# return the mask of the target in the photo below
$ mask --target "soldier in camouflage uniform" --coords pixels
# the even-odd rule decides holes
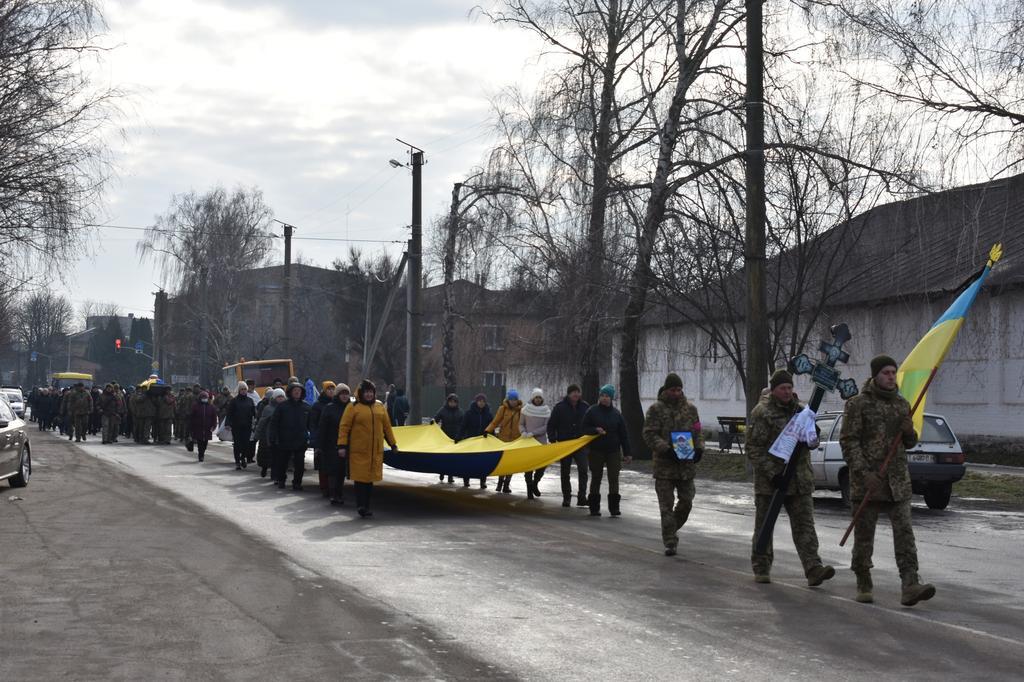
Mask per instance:
[[[120,422],[120,396],[116,394],[113,384],[106,384],[100,398],[100,407],[102,426],[102,443],[106,445],[115,441]]]
[[[152,429],[156,412],[156,405],[148,394],[146,390],[138,388],[133,395],[134,401],[134,420],[137,432],[136,441],[141,444],[149,444]]]
[[[156,397],[156,414],[154,426],[154,441],[163,445],[167,445],[171,444],[172,432],[172,425],[175,414],[175,401],[174,394],[168,389],[164,394]]]
[[[763,397],[751,413],[746,439],[747,451],[754,473],[755,510],[754,544],[766,517],[775,490],[783,485],[782,474],[785,464],[783,460],[770,454],[769,449],[793,417],[803,409],[793,391],[793,377],[787,370],[779,369],[774,372],[770,380],[769,393]],[[812,494],[815,488],[807,443],[799,443],[792,455],[796,476],[789,482],[785,492],[784,506],[789,517],[793,539],[809,586],[816,587],[835,576],[834,567],[823,565],[818,552],[819,546],[814,523]],[[770,584],[770,572],[773,561],[772,545],[769,541],[767,554],[759,554],[752,548],[751,560],[755,581]]]
[[[217,412],[218,422],[222,422],[225,418],[228,404],[232,398],[229,388],[226,386],[222,386],[220,391],[213,399],[212,403]]]
[[[857,601],[868,604],[873,601],[871,575],[874,535],[879,513],[886,513],[892,523],[895,555],[902,582],[901,604],[911,606],[935,595],[935,586],[920,583],[916,547],[911,520],[911,500],[912,490],[905,449],[916,446],[918,438],[910,416],[910,405],[899,392],[896,382],[897,363],[890,357],[882,355],[871,360],[872,378],[867,381],[860,393],[846,403],[840,438],[843,457],[848,465],[851,496],[855,509],[865,496],[870,497],[854,528],[854,543],[851,567],[857,577]],[[878,472],[897,436],[899,440],[897,450],[883,475]]]
[[[187,440],[187,435],[189,427],[189,419],[194,402],[192,387],[187,387],[180,390],[176,399],[175,406],[174,433],[174,439],[180,442]]]
[[[70,441],[73,437],[75,442],[85,441],[89,420],[93,407],[93,401],[90,392],[86,390],[83,382],[78,382],[73,390],[68,393],[65,399],[67,409],[66,412],[71,428],[68,432]]]
[[[682,381],[678,375],[670,372],[658,394],[658,400],[648,409],[643,429],[643,441],[653,454],[653,472],[661,519],[662,536],[666,557],[677,554],[678,531],[687,521],[695,494],[694,480],[697,462],[702,458],[704,443],[697,408],[687,400],[682,390]],[[695,454],[692,460],[679,460],[671,443],[672,432],[688,432],[692,434]]]

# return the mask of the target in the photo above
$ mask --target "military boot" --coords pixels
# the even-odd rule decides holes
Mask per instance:
[[[860,571],[856,573],[857,589],[856,601],[862,603],[873,603],[873,585],[870,573],[869,571]]]
[[[819,586],[825,581],[834,577],[835,571],[833,567],[829,565],[818,565],[810,569],[807,573],[807,582],[809,587],[815,587]]]
[[[906,606],[915,606],[918,602],[929,600],[935,595],[936,591],[935,587],[930,584],[920,584],[918,573],[913,572],[901,575],[902,583],[901,605]]]
[[[598,494],[588,495],[587,499],[591,517],[592,516],[601,516],[601,496]]]
[[[611,517],[617,517],[621,515],[620,508],[620,504],[621,496],[617,494],[615,495],[608,495],[608,506]]]

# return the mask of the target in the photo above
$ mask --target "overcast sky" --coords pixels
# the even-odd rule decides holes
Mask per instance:
[[[302,258],[324,266],[348,251],[345,242],[300,241],[302,237],[405,240],[410,219],[411,181],[408,169],[392,169],[388,159],[407,160],[406,150],[393,138],[402,138],[427,150],[424,172],[424,225],[443,210],[452,185],[481,160],[491,136],[490,99],[506,86],[521,85],[534,66],[538,45],[521,31],[495,28],[486,18],[468,16],[473,0],[135,0],[106,0],[104,13],[109,29],[104,41],[113,48],[102,60],[101,79],[129,94],[121,101],[120,134],[111,136],[114,173],[99,222],[114,226],[145,227],[166,210],[173,194],[190,190],[203,191],[217,184],[259,186],[277,218],[298,226],[293,251]],[[100,228],[88,254],[72,266],[70,297],[77,308],[86,299],[119,303],[125,312],[149,316],[158,279],[153,263],[140,263],[136,250],[139,231]],[[364,244],[371,251],[390,247]]]

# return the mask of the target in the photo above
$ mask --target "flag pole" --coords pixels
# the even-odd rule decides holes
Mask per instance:
[[[844,546],[856,523],[875,490],[869,488],[860,503],[853,515],[851,521],[842,538],[839,545]],[[909,413],[908,418],[913,418],[924,398],[938,370],[937,365],[931,372]],[[878,472],[879,476],[885,473],[901,442],[903,437],[901,430],[893,440],[886,458]]]

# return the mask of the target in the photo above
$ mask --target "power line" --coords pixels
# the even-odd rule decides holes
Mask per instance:
[[[84,224],[70,229],[88,229],[92,228],[133,231],[147,231],[162,234],[175,235],[176,231],[152,227],[133,226],[104,224]],[[382,240],[315,237],[293,237],[293,240],[323,241],[334,242],[377,243],[385,244],[396,243],[404,243],[404,240]],[[220,236],[233,236],[237,233],[225,232],[206,231],[205,233]],[[270,234],[264,235],[273,239],[280,239],[280,235]],[[35,229],[62,229],[40,226]]]

